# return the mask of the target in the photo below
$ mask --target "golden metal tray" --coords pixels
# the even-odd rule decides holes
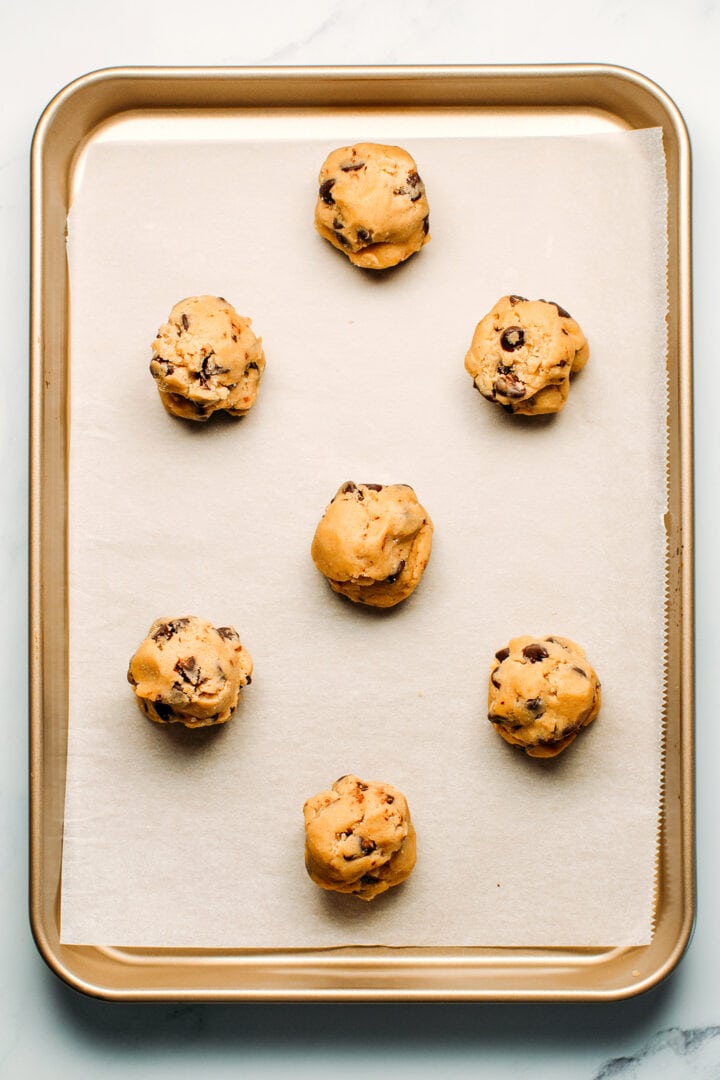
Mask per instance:
[[[502,67],[115,69],[86,75],[59,93],[42,116],[34,139],[32,165],[31,462],[31,792],[31,923],[39,950],[51,968],[70,985],[92,995],[112,1000],[363,1000],[594,1001],[626,998],[654,986],[674,968],[689,940],[694,916],[692,486],[690,210],[690,149],[679,110],[658,87],[633,71],[601,65]],[[74,169],[82,146],[121,115],[234,116],[297,114],[316,117],[361,110],[413,110],[433,132],[454,114],[472,114],[480,134],[523,129],[538,135],[662,127],[667,160],[669,200],[668,421],[669,472],[666,701],[662,825],[659,847],[655,930],[651,945],[633,948],[414,948],[350,947],[326,950],[173,950],[67,946],[60,942],[60,889],[68,715],[68,579],[67,534],[69,430],[69,300],[65,240]]]

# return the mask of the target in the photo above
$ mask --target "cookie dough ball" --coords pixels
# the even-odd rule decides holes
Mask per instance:
[[[319,193],[315,213],[315,225],[320,234],[349,258],[355,265],[370,269],[386,269],[406,260],[429,241],[429,209],[424,186],[412,156],[399,147],[368,143],[335,149],[324,162],[319,175]]]
[[[240,689],[251,682],[252,661],[233,627],[214,627],[208,622],[193,616],[155,621],[130,662],[127,678],[132,686],[139,709],[151,720],[161,723],[180,723],[189,728],[204,727],[223,723],[230,719],[237,707]]]
[[[570,376],[586,365],[589,354],[588,344],[577,322],[558,303],[542,300],[531,301],[516,295],[501,297],[490,313],[477,325],[470,348],[465,357],[465,367],[483,397],[502,406],[508,412],[529,415],[556,413],[564,407],[568,396]]]
[[[353,775],[347,775],[336,781],[331,788],[307,800],[303,809],[305,824],[305,862],[308,873],[316,884],[325,890],[353,894],[368,901],[408,878],[416,862],[416,838],[405,796],[387,783],[363,782]]]
[[[589,724],[598,714],[601,702],[600,683],[582,648],[568,639],[555,636],[540,638],[521,636],[510,641],[509,645],[496,653],[490,672],[488,699],[488,718],[497,732],[510,744],[521,747],[529,756],[545,758],[556,756],[572,743],[581,729]]]
[[[328,580],[333,590],[355,602],[382,608],[392,607],[408,597],[419,583],[431,553],[433,526],[428,514],[418,501],[413,489],[407,485],[357,484],[349,480],[338,490],[317,527],[310,551],[315,565]]]
[[[211,296],[194,296],[181,301],[172,309],[168,321],[161,326],[153,343],[150,370],[157,383],[160,398],[166,410],[173,415],[195,421],[205,421],[215,412],[223,411],[234,416],[242,416],[251,409],[256,400],[265,362],[261,341],[250,328],[252,321],[239,315],[224,298]]]

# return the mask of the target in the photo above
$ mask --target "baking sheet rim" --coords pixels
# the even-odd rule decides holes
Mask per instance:
[[[33,144],[32,177],[31,396],[30,495],[31,631],[30,798],[30,894],[32,930],[41,953],[51,968],[70,985],[92,995],[119,1000],[191,997],[195,999],[366,1000],[596,1000],[628,997],[654,986],[674,968],[690,939],[695,909],[692,730],[692,462],[689,144],[681,116],[665,92],[637,73],[608,65],[538,65],[517,67],[271,68],[119,68],[93,72],[74,81],[55,97],[39,121]],[[356,984],[271,989],[267,987],[104,987],[88,982],[61,957],[93,952],[112,965],[133,965],[129,957],[142,951],[85,946],[78,949],[54,944],[41,908],[48,891],[43,854],[46,849],[44,783],[48,766],[41,696],[45,666],[43,570],[43,435],[46,430],[43,385],[46,379],[47,265],[47,151],[62,109],[72,97],[87,95],[118,79],[128,87],[143,79],[197,83],[218,79],[251,89],[259,79],[277,89],[294,80],[301,90],[322,77],[357,89],[381,78],[398,98],[390,104],[403,106],[403,80],[420,80],[430,89],[444,76],[460,87],[482,81],[502,87],[511,78],[547,86],[550,78],[586,80],[593,75],[613,79],[650,95],[665,121],[666,147],[671,133],[677,158],[675,184],[669,184],[670,213],[676,212],[673,235],[676,252],[677,297],[669,296],[670,318],[675,324],[675,341],[669,340],[670,355],[677,349],[675,423],[670,415],[668,437],[677,442],[675,483],[681,497],[668,540],[678,539],[676,586],[680,594],[677,631],[680,752],[678,759],[682,800],[679,861],[682,868],[682,912],[664,961],[636,982],[614,989],[542,987],[509,988],[401,986],[364,988]],[[334,983],[333,967],[402,971],[428,966],[426,957],[392,956],[406,950],[364,948],[365,959],[351,960],[352,946],[346,948],[290,951],[242,950],[220,954],[228,961],[265,968],[274,961],[281,967],[320,966]],[[505,950],[480,947],[466,950],[462,969],[478,968],[485,976],[495,954],[515,953],[517,968],[537,952],[533,966],[542,966],[548,954],[556,967],[561,957],[580,956],[586,949]],[[591,950],[601,965],[607,957],[647,951],[652,945],[633,949]],[[439,948],[431,967],[459,967],[452,951]],[[150,954],[159,962],[189,955],[186,950],[156,950]],[[667,824],[667,798],[664,792],[659,858],[667,857],[663,832]],[[526,106],[542,112],[543,102],[525,101]],[[97,121],[78,134],[87,139],[96,125]],[[67,278],[62,296],[67,316]],[[663,897],[658,895],[658,917],[662,915]],[[116,102],[109,113],[125,111]],[[198,956],[216,956],[209,951]]]

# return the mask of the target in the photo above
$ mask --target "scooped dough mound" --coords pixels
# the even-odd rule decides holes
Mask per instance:
[[[256,400],[265,362],[261,341],[251,330],[251,320],[240,316],[224,298],[212,296],[194,296],[181,301],[173,307],[167,322],[161,326],[153,343],[150,370],[156,382],[162,403],[170,414],[191,420],[203,422],[216,412],[223,411],[234,416],[244,416],[252,407]]]
[[[310,552],[316,566],[328,580],[331,588],[354,602],[383,608],[392,607],[408,597],[419,583],[431,553],[433,525],[428,513],[420,504],[412,488],[407,485],[357,484],[350,480],[342,485],[327,508],[317,527]]]
[[[416,838],[406,799],[397,789],[386,783],[364,782],[353,775],[346,775],[335,782],[330,789],[319,793],[306,801],[303,809],[305,822],[305,860],[307,871],[314,882],[325,890],[353,894],[368,901],[408,878],[416,862]]]
[[[465,357],[465,367],[483,397],[502,406],[507,412],[528,415],[555,413],[563,409],[567,400],[571,375],[585,366],[589,356],[588,344],[578,324],[564,309],[554,302],[543,300],[528,300],[515,294],[501,298],[492,310],[477,324],[470,348]]]
[[[211,623],[193,616],[156,620],[130,661],[127,678],[133,689],[138,706],[146,717],[158,723],[180,723],[189,728],[204,727],[224,723],[233,715],[238,703],[240,689],[250,683],[253,666],[251,657],[241,643],[235,629],[229,626],[216,628]]]
[[[319,190],[315,213],[315,225],[320,234],[358,266],[369,269],[386,269],[406,260],[429,241],[429,209],[424,185],[418,173],[416,163],[409,153],[400,147],[368,143],[335,149],[324,162],[319,175]]]
[[[510,744],[524,749],[528,755],[535,757],[554,757],[568,747],[575,739],[579,731],[593,721],[598,714],[601,702],[600,683],[582,648],[567,638],[552,636],[541,638],[522,636],[510,641],[509,645],[496,653],[490,672],[488,698],[488,718],[497,732]]]

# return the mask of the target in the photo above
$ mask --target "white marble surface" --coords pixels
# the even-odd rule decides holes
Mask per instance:
[[[713,419],[716,356],[714,254],[720,243],[720,137],[718,133],[720,5],[716,0],[518,0],[508,5],[462,0],[269,2],[262,5],[241,0],[129,0],[112,6],[81,0],[29,0],[0,8],[3,102],[0,123],[1,292],[4,302],[0,544],[3,645],[7,707],[0,773],[0,956],[0,1077],[186,1077],[359,1076],[391,1070],[398,1077],[425,1077],[440,1071],[446,1077],[653,1078],[720,1077],[720,936],[716,927],[720,896],[716,824],[720,811],[717,657],[720,653],[720,581],[713,552],[720,525],[716,487],[720,448]],[[656,81],[675,99],[688,124],[694,149],[697,565],[698,921],[693,943],[676,972],[652,993],[624,1003],[575,1007],[429,1006],[170,1006],[111,1005],[82,998],[51,975],[34,949],[27,923],[26,593],[28,233],[28,154],[34,123],[48,100],[67,82],[90,69],[129,64],[522,63],[601,62],[633,67]]]

